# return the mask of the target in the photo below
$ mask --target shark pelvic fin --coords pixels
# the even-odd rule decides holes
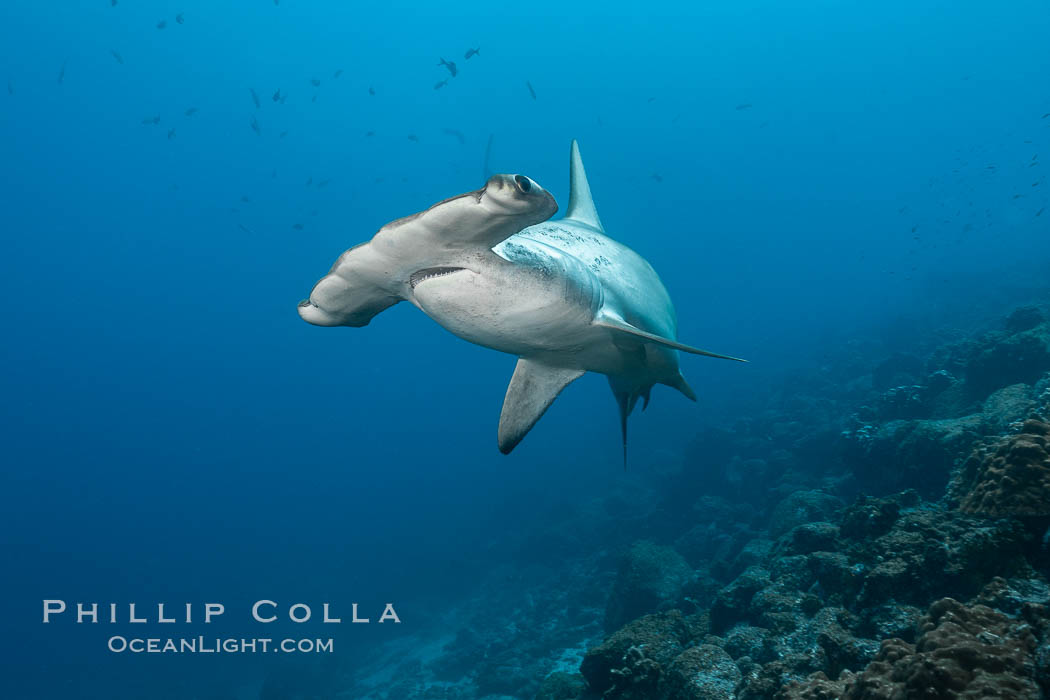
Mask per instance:
[[[509,454],[531,429],[565,387],[583,374],[583,370],[553,367],[534,360],[519,358],[505,397],[498,429],[498,447],[503,454]]]
[[[726,355],[719,354],[693,347],[685,344],[644,331],[617,317],[603,314],[593,321],[594,325],[603,327],[630,335],[644,342],[650,342],[687,353],[742,362],[748,362],[746,360]]]
[[[574,138],[571,145],[570,162],[570,196],[565,219],[572,219],[589,225],[603,232],[604,230],[595,207],[577,142]]]
[[[697,398],[696,393],[688,383],[680,371],[676,378],[669,382],[667,382],[667,385],[678,390],[690,400],[696,402]]]

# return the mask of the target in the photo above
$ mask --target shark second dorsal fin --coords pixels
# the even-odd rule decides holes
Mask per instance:
[[[577,142],[574,138],[571,145],[570,156],[570,196],[567,211],[565,218],[574,220],[604,231],[593,200]]]
[[[524,358],[519,358],[507,391],[500,418],[498,433],[498,445],[501,452],[507,455],[521,441],[565,387],[583,374],[583,370],[559,368]]]

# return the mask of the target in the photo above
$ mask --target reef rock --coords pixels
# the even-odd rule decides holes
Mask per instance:
[[[1020,433],[1005,437],[988,448],[978,448],[964,463],[957,473],[950,490],[952,500],[956,501],[963,512],[995,517],[1014,516],[1050,516],[1050,424],[1035,419],[1025,421]]]
[[[586,690],[586,682],[580,674],[572,674],[564,672],[554,672],[545,678],[536,695],[534,700],[575,700],[583,695]]]
[[[673,610],[665,613],[649,615],[633,621],[611,635],[600,645],[588,651],[581,664],[580,670],[592,690],[603,694],[618,683],[622,686],[625,666],[633,671],[642,661],[635,652],[628,658],[628,652],[635,647],[643,657],[660,666],[666,665],[682,651],[689,634],[685,620],[679,611]]]
[[[621,564],[607,605],[605,622],[607,631],[615,630],[623,624],[644,614],[656,612],[666,604],[672,604],[680,597],[682,590],[693,578],[693,571],[684,558],[671,548],[646,541],[640,541],[631,546]]]
[[[998,388],[1018,383],[1032,384],[1044,373],[1050,370],[1050,326],[1043,324],[1019,333],[989,333],[982,340],[966,366],[966,380],[974,390],[984,395]]]
[[[741,678],[740,669],[726,651],[718,646],[710,644],[703,644],[690,648],[678,655],[669,666],[661,682],[662,697],[668,700],[731,700],[735,697],[734,691]]]
[[[1046,611],[1043,606],[1027,605],[1024,611],[1024,619],[1014,619],[983,605],[966,606],[950,597],[934,602],[919,623],[920,636],[914,645],[899,639],[885,640],[874,660],[860,674],[842,673],[838,681],[831,681],[825,673],[815,674],[803,682],[791,683],[777,696],[784,699],[827,700],[896,700],[900,698],[929,698],[937,700],[955,698],[1000,698],[1004,700],[1037,700],[1042,697],[1036,656],[1040,648],[1039,629],[1045,629]]]
[[[796,491],[785,498],[776,506],[770,519],[769,530],[773,537],[777,537],[800,525],[813,522],[829,521],[836,512],[844,506],[843,502],[836,497],[820,491]]]

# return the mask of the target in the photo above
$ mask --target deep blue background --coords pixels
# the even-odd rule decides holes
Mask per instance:
[[[482,184],[485,142],[493,134],[492,169],[529,174],[566,205],[568,141],[579,138],[602,219],[611,234],[651,260],[677,303],[682,341],[753,360],[747,367],[685,357],[683,370],[702,397],[698,406],[661,387],[647,413],[632,420],[632,470],[675,459],[703,422],[739,418],[768,383],[853,338],[899,332],[901,317],[921,324],[1045,282],[1050,253],[1044,158],[1050,141],[1050,9],[1045,2],[852,2],[592,3],[445,3],[243,2],[84,0],[56,4],[7,0],[0,7],[0,292],[4,301],[0,498],[4,681],[13,697],[117,697],[135,684],[183,698],[187,667],[232,686],[257,676],[254,659],[141,659],[100,652],[109,630],[39,625],[41,598],[108,602],[225,601],[233,635],[260,634],[234,606],[263,596],[290,602],[398,602],[406,626],[339,629],[345,650],[403,633],[469,587],[501,533],[529,527],[551,501],[580,499],[622,478],[615,404],[602,377],[587,377],[570,388],[511,457],[494,447],[498,411],[515,359],[458,341],[404,303],[362,329],[320,329],[300,322],[294,307],[344,249],[371,236],[383,223]],[[461,73],[438,91],[441,56],[457,62]]]

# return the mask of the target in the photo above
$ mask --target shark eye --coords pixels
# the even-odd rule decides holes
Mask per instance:
[[[520,192],[526,194],[530,192],[532,188],[532,184],[529,178],[519,175],[515,175],[514,178],[515,183]]]

